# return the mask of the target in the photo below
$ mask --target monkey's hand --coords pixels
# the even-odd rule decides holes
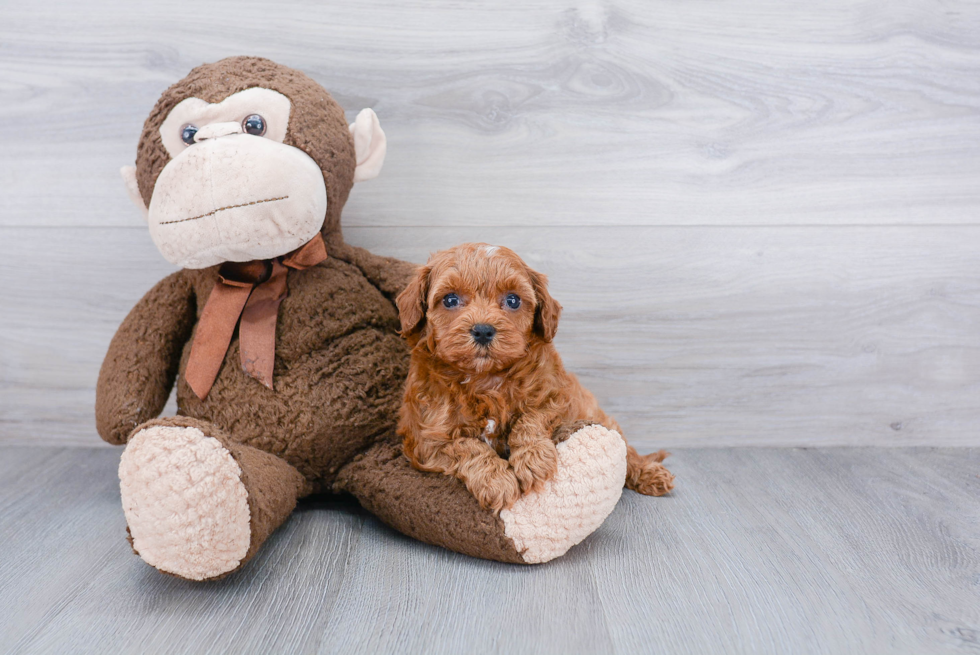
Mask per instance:
[[[165,405],[176,378],[184,345],[190,337],[196,317],[196,304],[193,289],[186,273],[180,270],[160,281],[133,308],[120,326],[111,342],[100,371],[96,392],[96,426],[101,437],[110,444],[124,444],[136,426],[159,415]]]

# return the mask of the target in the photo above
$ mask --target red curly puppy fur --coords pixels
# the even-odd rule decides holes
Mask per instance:
[[[557,472],[558,455],[552,436],[558,425],[578,420],[594,422],[621,433],[618,423],[602,411],[593,395],[565,370],[553,343],[562,306],[548,294],[546,277],[530,269],[511,249],[483,244],[465,244],[435,254],[397,299],[403,334],[412,348],[411,363],[399,424],[406,456],[417,469],[439,472],[460,478],[483,507],[497,511],[509,507],[524,493],[537,490]],[[642,456],[628,445],[626,487],[646,495],[662,495],[673,489],[673,476],[661,463],[668,453],[662,452]]]

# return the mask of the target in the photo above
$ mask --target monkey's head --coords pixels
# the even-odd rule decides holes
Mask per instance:
[[[197,67],[163,94],[145,122],[138,148],[136,166],[121,169],[132,199],[145,213],[152,239],[168,262],[187,268],[203,268],[228,261],[245,261],[277,257],[298,248],[322,231],[324,235],[340,229],[340,213],[354,182],[374,178],[381,169],[386,150],[385,136],[372,109],[364,109],[349,127],[342,109],[321,86],[300,72],[261,58],[236,57]]]

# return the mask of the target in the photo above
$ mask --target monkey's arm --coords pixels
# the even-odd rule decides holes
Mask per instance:
[[[136,426],[159,415],[165,405],[176,378],[184,345],[190,337],[196,316],[196,304],[193,288],[186,272],[178,271],[159,282],[135,305],[118,329],[111,342],[100,371],[96,392],[96,426],[101,437],[109,443],[124,444]]]
[[[392,258],[376,255],[362,248],[345,243],[339,235],[332,236],[327,239],[327,250],[330,255],[357,267],[373,285],[392,301],[400,292],[406,288],[416,272],[418,265]]]

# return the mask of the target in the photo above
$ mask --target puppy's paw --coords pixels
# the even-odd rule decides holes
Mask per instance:
[[[467,488],[479,503],[482,508],[498,513],[503,509],[510,508],[517,501],[521,494],[519,483],[513,472],[509,468],[506,461],[497,458],[479,474],[470,476],[464,481]]]
[[[545,482],[553,478],[558,468],[558,451],[551,440],[541,440],[532,442],[512,451],[509,461],[511,467],[520,485],[521,492],[525,494],[541,490]]]
[[[674,475],[661,463],[668,454],[663,451],[643,456],[638,471],[630,471],[627,480],[627,487],[641,494],[655,496],[661,496],[666,494],[674,488]]]

